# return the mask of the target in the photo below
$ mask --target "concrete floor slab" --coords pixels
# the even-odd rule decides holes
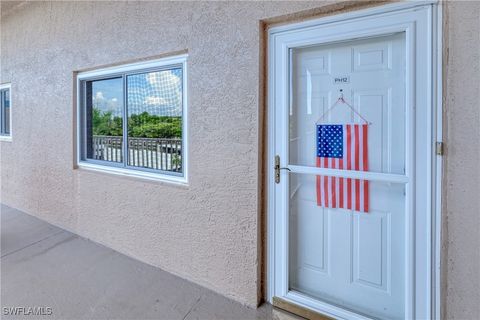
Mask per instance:
[[[1,234],[1,255],[2,257],[21,249],[36,242],[47,238],[64,230],[58,228],[33,217],[23,214],[18,211],[3,205],[2,205],[0,209],[2,213]]]
[[[244,306],[214,292],[117,252],[54,226],[12,208],[1,206],[1,291],[2,319],[24,319],[24,316],[5,316],[3,307],[52,307],[52,315],[40,317],[28,317],[28,319],[192,319],[236,319],[240,320],[257,319],[289,319],[288,315],[274,310],[267,304],[255,310]]]
[[[185,319],[186,320],[216,320],[225,319],[225,316],[228,315],[228,319],[232,320],[257,319],[271,319],[272,309],[270,305],[266,304],[263,305],[256,310],[247,308],[239,304],[213,292],[209,292],[202,295],[197,303]]]

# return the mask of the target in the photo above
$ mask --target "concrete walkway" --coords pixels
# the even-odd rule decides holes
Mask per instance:
[[[197,319],[292,319],[288,314],[274,310],[267,304],[256,310],[250,309],[202,287],[158,269],[123,255],[117,252],[54,226],[17,210],[1,205],[1,289],[2,319],[180,319],[186,320]],[[7,309],[14,307],[26,308],[23,313],[33,312],[28,307],[51,307],[51,315],[40,316],[6,316]]]

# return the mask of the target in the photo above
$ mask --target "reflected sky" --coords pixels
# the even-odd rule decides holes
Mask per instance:
[[[177,117],[182,115],[182,68],[173,69],[154,72],[131,75],[127,76],[127,89],[128,113],[129,115],[141,113],[145,111],[153,115],[166,116],[173,116]],[[94,81],[92,85],[93,105],[102,111],[111,111],[116,116],[122,116],[123,92],[123,83],[121,78],[98,81]]]
[[[114,116],[122,116],[123,100],[123,89],[122,91],[123,83],[122,78],[114,78],[116,79],[101,80],[92,82],[92,92],[93,106],[105,112],[110,110]]]

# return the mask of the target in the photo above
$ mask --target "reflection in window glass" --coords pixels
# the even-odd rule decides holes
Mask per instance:
[[[126,65],[121,68],[96,71],[89,76],[89,72],[79,74],[80,102],[80,139],[79,144],[80,162],[88,162],[92,165],[117,167],[117,171],[151,177],[164,174],[177,177],[169,177],[170,180],[185,181],[186,145],[182,135],[184,135],[183,122],[185,103],[184,99],[185,61],[183,57],[167,65],[163,61],[153,62],[142,65]]]
[[[9,88],[0,90],[0,135],[7,136],[11,135],[10,134],[10,89]]]
[[[92,81],[87,82],[86,89],[87,100],[86,109],[86,157],[90,159],[121,163],[123,159],[123,82],[122,77],[104,80]]]
[[[165,171],[182,172],[182,68],[176,68],[167,70],[137,74],[127,76],[127,93],[128,133],[128,165],[131,166]]]

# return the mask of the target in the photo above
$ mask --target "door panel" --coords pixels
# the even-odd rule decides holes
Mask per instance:
[[[369,181],[369,197],[370,211],[366,213],[352,210],[325,208],[317,204],[316,175],[310,174],[290,173],[288,194],[289,214],[289,289],[358,313],[381,318],[400,319],[405,317],[406,220],[406,186],[403,184]],[[346,105],[338,104],[327,112],[339,97],[341,88],[344,97],[361,116],[368,120],[368,159],[369,171],[404,175],[406,159],[406,113],[405,100],[406,66],[405,33],[400,33],[387,36],[295,49],[291,50],[291,103],[289,111],[289,165],[316,167],[316,124],[328,123],[335,124],[362,123],[362,119]],[[333,179],[328,179],[329,186],[333,185]]]
[[[371,199],[371,211],[367,214],[349,210],[318,207],[316,202],[315,185],[315,176],[292,173],[289,180],[291,193],[289,200],[289,290],[295,290],[330,303],[362,313],[390,319],[404,319],[405,273],[405,185],[370,181]]]
[[[315,123],[361,123],[362,119],[344,104],[337,104],[331,112],[325,113],[338,99],[341,89],[346,100],[366,119],[370,122],[369,131],[369,171],[375,172],[405,174],[405,128],[406,120],[405,97],[405,71],[406,67],[405,50],[405,33],[400,33],[392,36],[303,48],[292,49],[292,89],[290,110],[289,147],[289,164],[315,167],[316,160],[315,153]],[[337,79],[346,79],[345,82],[335,82]]]

